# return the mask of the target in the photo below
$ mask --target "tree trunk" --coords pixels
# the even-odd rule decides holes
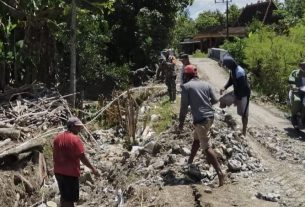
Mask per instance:
[[[71,105],[74,109],[75,106],[76,96],[75,92],[76,94],[76,4],[75,0],[72,0],[72,4],[71,23],[71,43],[70,48],[71,56],[70,75],[70,93],[74,95],[71,96]]]

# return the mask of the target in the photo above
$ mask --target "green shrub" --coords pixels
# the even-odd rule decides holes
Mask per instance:
[[[193,56],[195,58],[202,58],[207,57],[207,54],[206,54],[202,52],[198,49],[193,53],[192,57]]]
[[[300,60],[304,57],[303,53],[303,49],[305,45],[304,33],[305,27],[299,24],[297,27],[292,28],[289,36],[277,35],[274,31],[267,27],[265,27],[258,31],[251,34],[245,41],[245,46],[244,53],[245,57],[244,61],[248,67],[246,68],[254,74],[253,79],[253,85],[257,90],[269,95],[279,94],[280,100],[285,100],[288,92],[288,77],[292,70],[296,68]]]
[[[152,126],[156,132],[158,134],[159,134],[164,131],[172,124],[172,120],[174,115],[173,107],[173,103],[172,105],[169,100],[164,100],[159,104],[158,104],[156,108],[154,108],[149,115],[156,114],[160,115],[161,118],[162,119],[157,122],[154,122]]]

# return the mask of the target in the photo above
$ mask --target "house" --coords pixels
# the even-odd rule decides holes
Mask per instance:
[[[233,26],[228,28],[228,38],[231,39],[235,37],[246,37],[247,35],[246,27],[255,19],[259,20],[265,24],[271,24],[277,22],[277,18],[273,11],[277,10],[277,7],[273,1],[274,0],[269,0],[267,1],[258,1],[257,3],[253,4],[246,5],[243,9],[237,21]],[[204,31],[201,32],[194,36],[192,41],[188,41],[187,51],[183,50],[185,52],[189,54],[193,53],[196,49],[200,49],[203,52],[207,52],[208,48],[217,47],[223,44],[227,36],[227,29],[225,25],[216,27],[208,28]],[[181,42],[182,49],[184,49],[183,45],[187,43]]]

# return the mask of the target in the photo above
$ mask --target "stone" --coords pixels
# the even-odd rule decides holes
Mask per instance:
[[[225,154],[226,153],[230,158],[232,156],[233,152],[233,148],[226,148]]]
[[[157,114],[152,114],[150,119],[152,123],[153,122],[156,122],[160,120],[161,118],[161,116]]]
[[[154,167],[152,168],[158,169],[162,169],[163,168],[165,164],[163,160],[160,159],[158,160],[152,165]]]
[[[182,149],[182,155],[187,156],[191,154],[191,152],[188,148],[184,147]]]
[[[210,194],[212,193],[212,189],[208,188],[207,188],[203,190],[205,191],[203,192]]]
[[[234,160],[230,159],[229,161],[228,159],[228,166],[229,170],[234,172],[239,171],[240,171],[242,167],[242,163],[240,161],[236,160]]]
[[[185,173],[186,174],[192,179],[196,181],[200,181],[203,177],[203,176],[200,171],[198,167],[194,165],[190,164],[192,165],[188,165],[186,168]]]
[[[176,144],[177,145],[173,145],[172,149],[172,153],[175,154],[181,154],[182,150],[180,146]]]
[[[159,143],[152,141],[148,143],[144,146],[144,149],[149,153],[155,155],[160,152],[161,146]]]
[[[256,195],[257,198],[260,199],[273,202],[278,202],[281,196],[279,195],[281,194],[273,193],[269,193],[265,194],[260,192],[259,191]]]
[[[223,152],[224,151],[220,148],[215,148],[214,151],[217,157],[223,160],[225,159]]]

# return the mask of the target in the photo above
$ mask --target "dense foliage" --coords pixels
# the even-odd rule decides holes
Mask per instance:
[[[114,88],[123,88],[128,86],[129,71],[147,65],[153,65],[160,51],[171,43],[172,29],[175,24],[177,14],[182,12],[192,1],[186,0],[153,1],[149,0],[102,0],[78,0],[77,4],[76,17],[77,24],[76,49],[78,91],[84,89],[85,91],[94,86],[99,85],[98,93],[102,93],[107,87]],[[56,86],[67,92],[70,68],[71,2],[64,0],[12,0],[4,1],[0,0],[0,90],[6,85],[17,86],[37,81],[42,82],[49,86]]]
[[[277,27],[273,25],[271,26],[263,26],[256,23],[250,27],[248,37],[244,39],[240,39],[236,38],[235,41],[227,42],[222,46],[226,49],[236,58],[241,65],[245,66],[252,75],[252,85],[255,89],[268,95],[278,95],[282,101],[286,100],[288,91],[288,77],[292,70],[297,69],[300,61],[304,61],[305,57],[304,46],[305,48],[305,25],[303,20],[299,18],[299,23],[289,28],[288,32],[278,33]]]

